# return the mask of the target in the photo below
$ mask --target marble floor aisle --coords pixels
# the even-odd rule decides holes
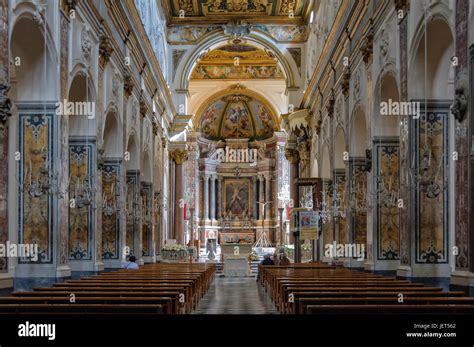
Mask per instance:
[[[227,278],[217,274],[208,291],[200,302],[194,314],[276,314],[277,311],[270,298],[266,293],[264,289],[257,284],[255,277],[237,278]]]

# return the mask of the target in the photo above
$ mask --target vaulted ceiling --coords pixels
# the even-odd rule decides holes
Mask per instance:
[[[300,24],[304,23],[307,17],[312,0],[205,0],[201,1],[195,0],[163,0],[164,4],[170,24],[199,24],[203,25],[222,24],[235,20],[243,20],[249,23],[283,23]]]

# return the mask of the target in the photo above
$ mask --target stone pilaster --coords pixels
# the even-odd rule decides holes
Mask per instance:
[[[10,86],[8,66],[9,48],[8,32],[9,24],[8,16],[9,10],[9,0],[1,0],[0,3],[0,243],[5,244],[8,239],[8,188],[9,184],[8,177],[8,148],[9,136],[8,119],[11,115],[11,102],[8,95]],[[0,273],[7,272],[9,266],[7,258],[0,258]],[[1,283],[1,276],[0,279],[0,288],[6,286]]]
[[[472,197],[474,164],[473,157],[470,146],[473,132],[472,118],[468,116],[472,111],[472,105],[467,100],[474,100],[469,94],[474,95],[472,91],[474,87],[474,47],[468,52],[469,1],[456,0],[455,5],[455,44],[456,50],[455,54],[458,63],[455,67],[455,90],[454,101],[451,107],[451,112],[454,117],[455,131],[455,150],[458,154],[458,159],[455,163],[455,216],[454,249],[458,252],[454,252],[455,271],[451,274],[451,282],[453,289],[464,289],[474,295],[474,232],[470,229],[474,222]]]

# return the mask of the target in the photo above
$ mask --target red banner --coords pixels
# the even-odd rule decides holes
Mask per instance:
[[[187,206],[186,202],[185,204],[184,202],[183,213],[183,219],[186,220]]]

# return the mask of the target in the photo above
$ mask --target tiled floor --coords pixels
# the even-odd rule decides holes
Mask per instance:
[[[256,277],[236,278],[227,278],[217,274],[209,290],[199,304],[195,314],[276,314],[277,311],[268,295],[266,294],[265,290],[256,283]]]

